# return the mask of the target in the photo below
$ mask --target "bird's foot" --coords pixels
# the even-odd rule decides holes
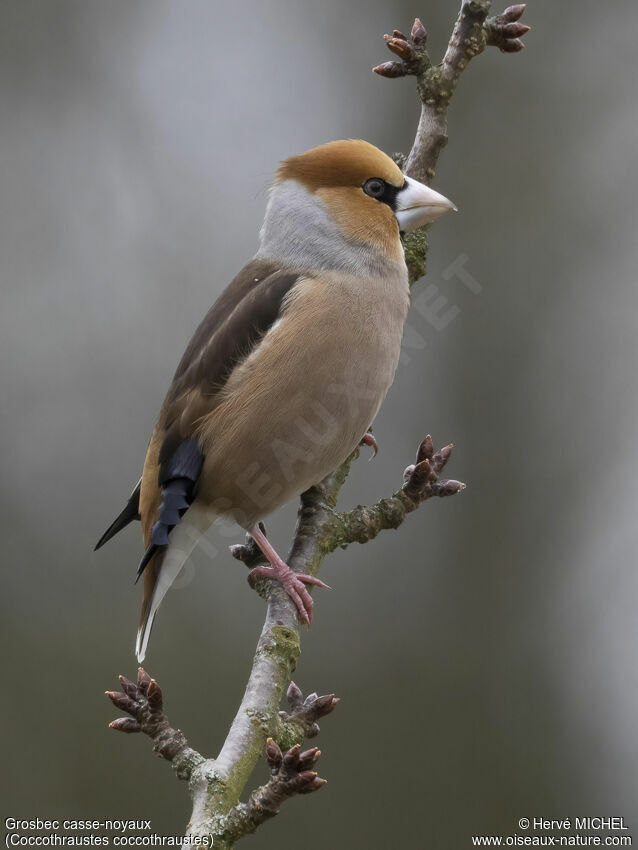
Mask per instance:
[[[313,600],[306,588],[306,584],[312,585],[329,589],[329,586],[320,580],[312,576],[295,572],[282,561],[269,567],[259,566],[250,571],[249,577],[269,578],[280,582],[296,606],[300,617],[303,622],[310,624],[312,618]]]
[[[361,441],[360,445],[364,445],[373,448],[374,452],[371,459],[373,459],[378,454],[379,448],[378,444],[373,434],[369,430],[363,437]]]
[[[300,618],[304,622],[308,624],[312,621],[313,601],[305,585],[308,584],[329,589],[328,585],[313,576],[295,572],[281,559],[268,540],[260,524],[256,524],[249,529],[250,535],[269,562],[270,566],[257,566],[249,573],[249,578],[266,578],[279,581],[295,604]]]

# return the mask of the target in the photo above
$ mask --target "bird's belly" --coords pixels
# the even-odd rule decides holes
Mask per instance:
[[[375,417],[389,384],[380,385],[377,379],[365,383],[349,381],[347,375],[331,374],[326,380],[322,391],[317,391],[316,374],[308,386],[298,386],[271,404],[266,396],[252,402],[253,415],[245,416],[237,409],[233,429],[218,429],[216,437],[207,452],[201,494],[217,513],[231,515],[244,526],[266,516],[337,468],[358,444]]]
[[[267,515],[336,469],[358,444],[375,417],[391,383],[398,360],[406,304],[358,317],[351,304],[340,304],[336,295],[328,315],[322,314],[311,335],[298,333],[294,322],[285,317],[250,359],[233,375],[222,402],[203,425],[202,434],[206,458],[199,495],[218,513],[232,516],[245,527]]]

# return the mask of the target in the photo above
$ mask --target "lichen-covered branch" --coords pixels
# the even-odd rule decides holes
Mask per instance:
[[[176,766],[179,777],[188,778],[194,807],[187,834],[212,837],[216,848],[232,848],[237,840],[277,813],[283,801],[293,795],[318,789],[323,783],[311,769],[320,753],[315,749],[301,753],[301,740],[316,733],[316,719],[332,710],[337,701],[333,695],[303,697],[294,684],[288,690],[290,712],[279,712],[280,703],[300,653],[300,627],[295,606],[280,584],[261,578],[254,582],[255,589],[268,600],[266,619],[261,632],[244,696],[217,759],[207,759],[190,748],[181,732],[172,728],[161,709],[161,691],[143,670],[136,685],[121,677],[123,693],[108,693],[114,703],[132,716],[111,723],[113,728],[129,732],[145,732],[153,739],[156,750]],[[530,27],[518,23],[525,7],[521,4],[507,8],[503,14],[488,19],[492,0],[463,0],[442,63],[433,65],[426,48],[427,31],[417,18],[408,37],[398,30],[384,40],[396,59],[376,67],[375,72],[387,78],[414,76],[422,108],[415,139],[408,155],[396,154],[394,158],[408,175],[429,185],[434,176],[438,158],[447,140],[447,110],[461,75],[471,60],[491,44],[508,53],[522,49],[521,38]],[[441,480],[439,476],[452,451],[449,445],[435,453],[429,436],[420,445],[415,464],[406,469],[402,488],[371,506],[340,513],[336,509],[338,495],[346,479],[356,452],[336,471],[302,495],[295,534],[287,562],[296,571],[316,575],[324,557],[338,547],[371,540],[383,529],[395,528],[426,499],[456,494],[465,486],[457,480]],[[406,235],[403,245],[411,285],[424,274],[427,249],[427,227]],[[254,768],[265,750],[271,767],[271,779],[243,803],[239,800]],[[249,542],[232,548],[232,555],[250,566],[264,562],[255,546]]]
[[[311,793],[324,785],[326,781],[318,777],[312,768],[321,754],[315,747],[301,753],[301,744],[305,738],[315,737],[320,731],[318,720],[333,711],[339,701],[333,694],[321,696],[313,693],[304,698],[302,692],[295,683],[291,682],[286,693],[290,712],[280,711],[275,734],[266,740],[266,758],[271,770],[271,777],[267,783],[253,791],[246,803],[238,803],[222,818],[217,821],[216,846],[230,846],[241,837],[255,831],[258,826],[278,813],[283,802],[294,795]]]
[[[259,825],[278,814],[282,804],[289,798],[298,794],[308,794],[320,789],[326,782],[313,769],[321,753],[319,749],[314,747],[302,752],[298,743],[283,753],[279,745],[271,738],[267,738],[266,757],[271,770],[271,776],[267,783],[253,791],[246,803],[241,803],[234,807],[224,819],[225,833],[224,838],[234,841],[243,836],[254,832]]]
[[[279,713],[279,705],[294,670],[300,650],[300,627],[295,606],[279,583],[260,579],[259,588],[268,598],[267,614],[254,658],[251,672],[244,696],[218,758],[205,760],[193,770],[190,784],[193,801],[193,812],[188,829],[189,835],[214,835],[217,848],[233,847],[234,838],[224,817],[239,804],[241,794],[270,736],[289,746],[292,723],[283,723]],[[338,470],[302,495],[294,539],[287,562],[295,571],[316,574],[324,556],[322,530],[332,519],[338,493],[349,472],[350,460]]]
[[[355,542],[363,544],[373,539],[383,530],[398,528],[409,513],[415,510],[423,502],[432,497],[443,497],[455,495],[466,487],[464,483],[451,479],[441,480],[439,476],[451,455],[453,445],[448,445],[434,453],[431,437],[428,435],[421,444],[417,453],[416,463],[407,467],[404,473],[404,485],[389,497],[383,498],[373,505],[365,507],[361,506],[344,513],[335,513],[330,529],[332,534],[328,543],[332,548],[343,547]]]

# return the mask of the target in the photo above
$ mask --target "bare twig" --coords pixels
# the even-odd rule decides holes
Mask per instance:
[[[232,556],[243,563],[251,569],[257,566],[268,563],[264,555],[250,535],[246,534],[244,544],[234,544],[229,547]],[[265,536],[266,530],[264,523],[260,521],[259,525]]]
[[[163,696],[159,685],[140,666],[136,683],[123,676],[119,676],[122,692],[106,691],[106,694],[115,706],[131,716],[116,719],[109,724],[110,728],[127,733],[144,733],[152,739],[154,752],[171,763],[180,779],[189,779],[194,767],[204,761],[204,757],[189,746],[184,735],[180,730],[173,728],[163,710]]]
[[[520,38],[531,28],[517,23],[524,11],[525,4],[508,7],[502,15],[487,19],[492,0],[463,0],[449,43],[442,61],[439,65],[433,65],[426,48],[427,33],[420,20],[416,19],[409,37],[385,36],[387,47],[403,60],[384,63],[372,69],[382,76],[393,78],[411,75],[416,77],[417,88],[421,101],[421,116],[414,144],[405,162],[405,172],[415,179],[429,184],[435,174],[435,167],[441,151],[447,140],[447,109],[462,73],[472,58],[480,54],[487,45],[496,45],[506,52],[515,52],[524,46]]]
[[[461,7],[442,62],[433,66],[426,48],[427,33],[420,20],[416,19],[408,38],[395,31],[393,38],[385,37],[388,48],[396,54],[397,34],[408,46],[401,45],[402,51],[407,58],[400,62],[394,61],[377,66],[374,71],[384,77],[393,78],[414,75],[421,102],[421,114],[413,146],[408,156],[397,154],[394,158],[407,175],[429,185],[434,178],[436,165],[441,152],[447,141],[447,111],[461,75],[472,58],[481,53],[487,45],[496,45],[506,52],[515,52],[523,47],[520,37],[530,28],[517,23],[526,8],[524,4],[508,7],[502,15],[487,19],[492,0],[462,0]],[[427,242],[428,227],[404,235],[404,249],[410,280],[412,284],[426,273]],[[517,37],[511,40],[515,32]]]

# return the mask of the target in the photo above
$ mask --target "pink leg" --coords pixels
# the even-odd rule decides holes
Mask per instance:
[[[374,436],[371,432],[367,432],[361,440],[361,444],[370,447],[374,448],[374,453],[372,457],[376,457],[378,453],[379,449],[377,442]]]
[[[269,578],[280,581],[286,591],[296,605],[301,621],[310,624],[312,617],[313,600],[305,586],[307,584],[328,588],[324,582],[310,575],[296,573],[279,557],[258,525],[256,524],[247,531],[270,563],[270,567],[260,566],[253,569],[249,575]]]

